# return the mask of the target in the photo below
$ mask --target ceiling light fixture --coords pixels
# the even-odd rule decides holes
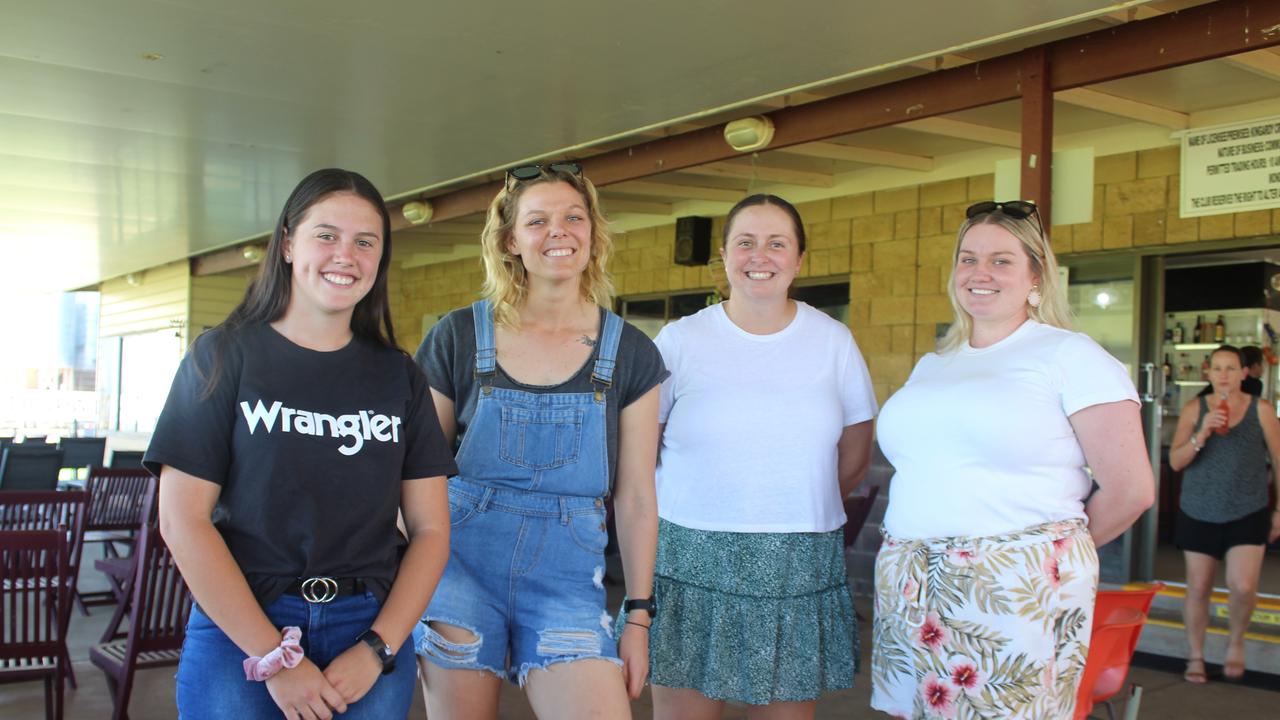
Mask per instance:
[[[243,247],[241,252],[244,259],[251,263],[257,263],[263,258],[263,250],[262,246],[250,244]]]
[[[404,218],[413,225],[420,225],[429,222],[433,215],[434,211],[431,203],[423,201],[412,201],[404,204],[401,211]]]
[[[775,129],[771,119],[765,116],[755,116],[732,121],[726,124],[724,130],[724,137],[729,146],[739,152],[753,152],[767,147],[773,138]]]

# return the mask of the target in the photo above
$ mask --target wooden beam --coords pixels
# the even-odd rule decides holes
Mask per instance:
[[[1189,128],[1188,114],[1088,88],[1075,88],[1057,93],[1055,99],[1065,103],[1178,130]],[[918,67],[925,67],[928,62],[937,61],[937,68],[955,67],[974,61],[966,56],[955,54],[945,54],[931,60],[912,63]],[[1158,13],[1145,8],[1146,13],[1138,17],[1155,17]],[[1280,59],[1267,53],[1272,58]]]
[[[847,145],[831,142],[813,142],[781,148],[777,152],[788,154],[866,164],[929,172],[934,166],[934,159],[930,157]]]
[[[1251,0],[1221,0],[1176,12],[1038,46],[1043,48],[1049,61],[1049,89],[1059,91],[1280,45],[1280,3]],[[1019,99],[1023,56],[1029,49],[768,113],[776,128],[771,150]],[[602,153],[582,160],[585,172],[599,187],[729,159],[738,155],[724,143],[721,124]],[[497,181],[434,196],[437,219],[444,220],[483,211],[502,184]]]
[[[1222,57],[1223,62],[1262,76],[1272,80],[1280,80],[1280,56],[1268,50],[1259,50]],[[1153,18],[1165,14],[1165,11],[1149,6],[1137,6],[1124,11],[1118,11],[1102,16],[1102,21],[1114,24]]]
[[[651,201],[643,201],[619,198],[601,197],[601,205],[606,215],[630,214],[671,215],[673,211],[673,204]]]
[[[1021,148],[1021,136],[1019,132],[942,117],[931,117],[902,124],[900,127],[910,130],[999,146],[1015,148]]]
[[[1280,45],[1280,3],[1251,0],[1222,0],[1047,44],[1050,51],[1051,87],[1057,91],[1219,58]]]
[[[629,181],[624,183],[610,186],[612,192],[640,195],[735,203],[746,195],[742,191],[647,181]]]
[[[1087,88],[1074,88],[1057,92],[1054,96],[1056,100],[1069,104],[1177,130],[1187,129],[1190,125],[1188,114]]]
[[[964,65],[974,62],[972,59],[955,53],[943,53],[943,54],[926,59],[910,63],[911,66],[932,72],[938,70],[947,69]]]
[[[1050,228],[1051,172],[1051,161],[1053,149],[1053,92],[1049,82],[1050,67],[1048,53],[1041,46],[1023,54],[1022,113],[1021,183],[1020,198],[1034,201],[1039,209],[1042,228]]]
[[[827,173],[780,168],[760,165],[756,163],[748,164],[725,162],[718,162],[681,169],[682,173],[702,176],[751,180],[759,182],[796,185],[811,187],[834,187],[834,177]]]
[[[811,92],[796,92],[766,99],[752,105],[774,108],[792,107],[825,99],[829,96]]]
[[[1280,56],[1273,52],[1265,50],[1261,50],[1223,58],[1223,61],[1227,63],[1274,81],[1280,81]]]

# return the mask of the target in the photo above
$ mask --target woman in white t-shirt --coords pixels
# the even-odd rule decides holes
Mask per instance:
[[[664,328],[656,342],[672,375],[662,386],[659,419],[664,425],[657,476],[660,525],[655,590],[661,609],[652,626],[651,665],[655,718],[718,718],[727,699],[749,704],[748,717],[809,718],[822,692],[851,686],[856,668],[856,622],[846,581],[841,528],[845,521],[842,499],[866,474],[876,404],[864,362],[847,327],[787,294],[803,258],[805,235],[801,217],[791,204],[772,195],[754,195],[739,202],[727,216],[722,251],[731,298]]]
[[[877,560],[872,707],[902,717],[1070,718],[1089,643],[1098,572],[1096,548],[1120,535],[1153,501],[1153,479],[1140,424],[1138,398],[1125,368],[1087,336],[1069,330],[1069,314],[1054,258],[1033,203],[1016,201],[973,204],[959,232],[949,291],[956,318],[936,352],[923,357],[902,389],[886,402],[878,427],[878,441],[895,470],[883,527],[886,538]],[[1091,496],[1086,463],[1100,488]]]

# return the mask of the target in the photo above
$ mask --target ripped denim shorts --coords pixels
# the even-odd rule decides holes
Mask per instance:
[[[451,550],[448,564],[414,637],[416,652],[442,668],[485,670],[523,686],[530,670],[587,658],[604,658],[620,665],[610,617],[605,611],[604,552],[607,536],[603,503],[600,499],[495,488],[455,477],[450,479]],[[455,626],[476,636],[473,642],[456,643],[446,640],[428,624],[434,622]]]

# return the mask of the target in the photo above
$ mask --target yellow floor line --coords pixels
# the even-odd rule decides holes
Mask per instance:
[[[1270,596],[1259,596],[1256,608],[1259,610],[1280,612],[1280,600]],[[1179,598],[1185,598],[1186,592],[1184,587],[1174,586],[1167,586],[1157,594],[1164,596]],[[1228,593],[1214,591],[1211,596],[1211,602],[1225,605],[1228,601]],[[1151,587],[1146,583],[1131,583],[1122,587],[1126,590],[1141,590]]]
[[[1280,636],[1250,632],[1245,632],[1245,638],[1247,639],[1270,644],[1280,644]],[[1145,624],[1177,629],[1181,631],[1185,631],[1185,625],[1180,622],[1155,618],[1148,618]],[[1226,629],[1211,626],[1207,628],[1207,632],[1212,634],[1225,636],[1229,634]]]

